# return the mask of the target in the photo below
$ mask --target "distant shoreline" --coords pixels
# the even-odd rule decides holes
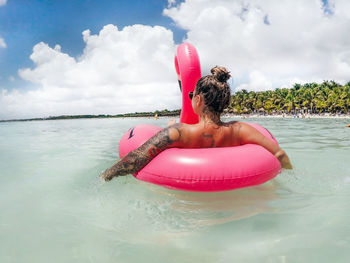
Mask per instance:
[[[36,121],[57,120],[80,119],[92,119],[113,118],[119,118],[140,117],[172,117],[179,116],[180,114],[180,110],[175,110],[171,111],[167,110],[162,110],[164,111],[146,112],[139,112],[122,114],[112,115],[107,115],[103,114],[97,115],[66,115],[54,116],[39,118],[16,119],[2,120],[0,120],[0,122],[13,122],[32,121]]]
[[[35,121],[58,120],[86,119],[93,119],[116,118],[144,118],[146,117],[151,118],[174,117],[180,117],[180,110],[176,110],[174,111],[153,112],[137,113],[132,113],[113,115],[70,115],[52,116],[44,118],[17,119],[5,120],[0,120],[0,122],[14,122]],[[329,118],[336,119],[350,119],[350,113],[344,114],[333,114],[329,113],[317,114],[264,114],[240,114],[226,113],[222,115],[222,118],[238,118],[242,119],[255,118],[289,118],[312,119],[316,118],[325,119]]]

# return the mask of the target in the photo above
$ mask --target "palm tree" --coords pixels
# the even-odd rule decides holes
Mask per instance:
[[[326,112],[335,113],[337,112],[348,113],[350,108],[350,82],[343,86],[333,81],[325,81],[320,84],[314,83],[296,84],[290,89],[283,88],[272,91],[253,92],[253,91],[242,90],[235,93],[232,97],[232,101],[228,112],[234,112],[238,114],[256,112],[266,112],[270,113],[275,112],[282,113],[280,112],[297,113],[302,110],[312,113],[321,113]]]

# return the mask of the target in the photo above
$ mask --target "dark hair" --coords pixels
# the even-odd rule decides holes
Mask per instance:
[[[202,94],[204,99],[204,103],[206,107],[205,110],[208,110],[213,113],[220,114],[224,111],[223,110],[229,106],[231,97],[230,88],[227,81],[231,76],[225,67],[216,66],[210,70],[212,74],[203,77],[197,82],[196,87],[196,94]]]

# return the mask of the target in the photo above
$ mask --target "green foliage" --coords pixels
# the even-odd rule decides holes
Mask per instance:
[[[235,93],[232,97],[232,101],[229,107],[228,112],[239,114],[250,113],[279,113],[277,114],[286,113],[313,113],[318,114],[327,112],[328,113],[348,113],[350,108],[350,82],[343,86],[333,81],[325,81],[321,84],[313,83],[308,83],[303,85],[299,84],[294,84],[293,88],[289,89],[283,88],[272,91],[252,92],[247,92],[247,90],[242,90]]]

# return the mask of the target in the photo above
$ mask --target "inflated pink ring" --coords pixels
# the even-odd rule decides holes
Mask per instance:
[[[279,162],[271,153],[261,146],[249,144],[247,145],[231,147],[192,149],[182,149],[174,148],[163,151],[157,156],[145,167],[133,176],[138,179],[166,187],[171,189],[191,191],[223,191],[261,184],[275,177],[281,170],[281,166]],[[178,47],[175,59],[175,65],[178,76],[182,84],[183,102],[182,113],[180,121],[188,123],[196,123],[198,120],[193,112],[190,101],[188,98],[188,92],[193,91],[196,83],[200,77],[200,65],[197,53],[194,47],[188,44],[183,44]],[[119,144],[119,154],[121,158],[129,152],[137,148],[163,128],[153,125],[139,125],[132,128],[123,135]],[[277,142],[271,133],[263,127],[256,124],[250,124],[270,140],[277,144]],[[186,65],[193,74],[189,74],[184,65]]]
[[[166,187],[172,189],[192,191],[223,191],[261,184],[273,178],[280,172],[281,168],[279,161],[269,152],[261,146],[249,144],[235,147],[228,147],[197,149],[185,149],[173,148],[164,151],[157,156],[144,168],[134,175],[138,179]],[[163,128],[153,125],[139,125],[134,127],[124,134],[120,141],[119,148],[120,157],[137,148]],[[277,143],[271,134],[264,128],[256,124],[250,124],[268,138]]]

